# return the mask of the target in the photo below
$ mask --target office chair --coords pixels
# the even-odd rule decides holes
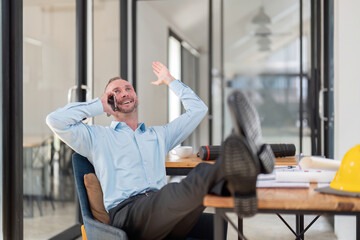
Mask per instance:
[[[95,173],[94,169],[91,163],[84,157],[77,153],[73,153],[72,158],[75,180],[78,196],[80,204],[81,212],[86,232],[86,238],[89,240],[103,239],[112,240],[127,240],[128,238],[127,234],[122,230],[102,223],[94,219],[90,209],[90,206],[84,182],[84,175],[90,173]],[[198,239],[201,235],[201,239],[213,239],[213,228],[214,218],[213,214],[203,213],[194,228],[190,232],[187,237],[187,240],[193,240]],[[226,237],[227,231],[227,224],[224,228],[224,234]],[[83,234],[83,239],[85,239],[84,232]]]
[[[86,236],[88,240],[96,240],[100,239],[115,240],[127,240],[128,238],[126,233],[122,230],[102,223],[94,219],[90,209],[90,206],[86,190],[84,183],[84,175],[90,173],[95,173],[94,169],[91,163],[84,157],[76,153],[73,153],[72,158],[73,167],[76,186],[78,195],[83,222],[86,232]],[[83,239],[85,239],[84,234],[83,235]]]

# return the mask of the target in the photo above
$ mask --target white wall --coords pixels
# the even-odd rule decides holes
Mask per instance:
[[[24,131],[25,141],[31,136],[42,137],[50,135],[52,133],[45,123],[45,119],[46,115],[67,103],[67,97],[68,89],[76,84],[75,79],[76,58],[75,54],[75,36],[76,32],[75,15],[75,2],[73,2],[73,6],[63,7],[55,5],[47,8],[40,4],[30,4],[28,1],[24,6],[24,121]],[[100,97],[104,91],[105,86],[110,78],[120,75],[120,49],[119,8],[119,1],[95,1],[94,8],[94,76],[93,97]],[[95,123],[102,125],[109,125],[113,118],[107,118],[104,114],[95,118]]]
[[[168,29],[169,23],[146,2],[137,2],[137,9],[138,22],[137,27],[137,92],[139,99],[139,121],[146,123],[147,127],[154,125],[161,125],[167,123],[167,90],[168,92],[167,86],[152,86],[150,82],[156,80],[156,77],[152,71],[152,61],[159,61],[165,64],[167,64]]]
[[[212,76],[213,74],[212,82],[213,80],[212,89],[212,145],[221,145],[222,135],[222,109],[221,86],[221,44],[220,46],[221,40],[221,36],[220,32],[221,28],[221,16],[220,12],[221,2],[220,0],[213,1],[212,22],[212,51],[213,49],[212,55],[213,59],[212,60]]]
[[[67,97],[68,89],[75,84],[75,8],[59,9],[44,8],[41,6],[24,4],[23,17],[24,52],[23,61],[24,68],[23,71],[23,104],[24,126],[24,132],[25,142],[28,136],[44,137],[51,134],[50,129],[46,126],[45,121],[46,115],[67,103]]]
[[[137,3],[137,14],[138,18],[137,31],[137,92],[139,99],[139,121],[145,122],[147,127],[157,125],[162,125],[168,123],[168,97],[167,86],[153,86],[150,82],[157,79],[152,71],[152,61],[160,61],[167,65],[168,57],[168,32],[170,28],[187,41],[191,42],[191,38],[182,33],[177,27],[175,23],[170,22],[166,17],[152,7],[148,2],[141,1]],[[200,89],[198,93],[199,97],[207,104],[207,58],[207,54],[200,55],[200,76],[199,83]],[[208,144],[208,139],[207,116],[200,126],[201,144]]]
[[[200,85],[199,83],[199,97],[203,100],[205,104],[209,107],[209,97],[208,90],[209,86],[208,75],[208,54],[201,54],[199,61]],[[209,145],[209,121],[208,114],[207,114],[200,124],[200,145]]]
[[[109,79],[115,77],[120,76],[120,44],[119,9],[120,1],[96,1],[94,8],[94,22],[93,20],[94,28],[94,42],[94,75],[93,94],[94,98],[99,97],[103,94],[106,85]],[[94,124],[100,125],[109,126],[114,117],[107,117],[105,113],[94,118]]]
[[[335,17],[334,26],[335,30],[334,37],[334,48],[335,80],[334,84],[335,114],[335,159],[342,159],[345,153],[354,146],[360,143],[360,126],[359,122],[360,116],[360,73],[359,69],[360,41],[360,32],[357,28],[360,24],[360,16],[358,12],[360,8],[360,1],[356,0],[344,0],[338,1],[334,0]],[[339,239],[355,239],[355,217],[335,217],[335,231]]]

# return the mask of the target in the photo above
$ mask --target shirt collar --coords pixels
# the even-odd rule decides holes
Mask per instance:
[[[138,125],[138,129],[139,129],[143,132],[145,132],[146,128],[145,123],[139,123]]]
[[[129,126],[124,122],[112,121],[110,127],[111,128],[115,130],[118,129],[123,129]],[[145,132],[146,128],[145,124],[144,123],[140,123],[139,122],[137,130],[138,129],[139,129],[143,132]]]

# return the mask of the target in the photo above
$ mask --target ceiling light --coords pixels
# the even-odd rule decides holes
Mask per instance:
[[[265,7],[260,7],[259,13],[255,16],[253,17],[252,22],[252,23],[259,24],[267,24],[271,23],[271,20],[269,16],[265,13],[264,8]]]
[[[260,45],[259,50],[260,51],[267,51],[271,50],[269,45]]]
[[[263,25],[260,25],[256,30],[255,34],[261,36],[267,36],[271,34],[271,30],[267,27]]]
[[[258,44],[261,45],[269,45],[271,44],[271,40],[266,36],[260,36],[258,40],[257,41]]]

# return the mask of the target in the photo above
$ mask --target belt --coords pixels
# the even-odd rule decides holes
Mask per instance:
[[[126,206],[127,205],[138,199],[149,196],[153,193],[158,192],[154,190],[149,190],[144,193],[138,194],[128,198],[109,210],[109,211],[110,218],[111,222],[116,213]]]
[[[138,194],[131,197],[125,200],[124,202],[128,200],[133,200],[147,196],[149,196],[151,194],[157,192],[153,190],[148,190],[150,191],[146,191],[145,193]]]

